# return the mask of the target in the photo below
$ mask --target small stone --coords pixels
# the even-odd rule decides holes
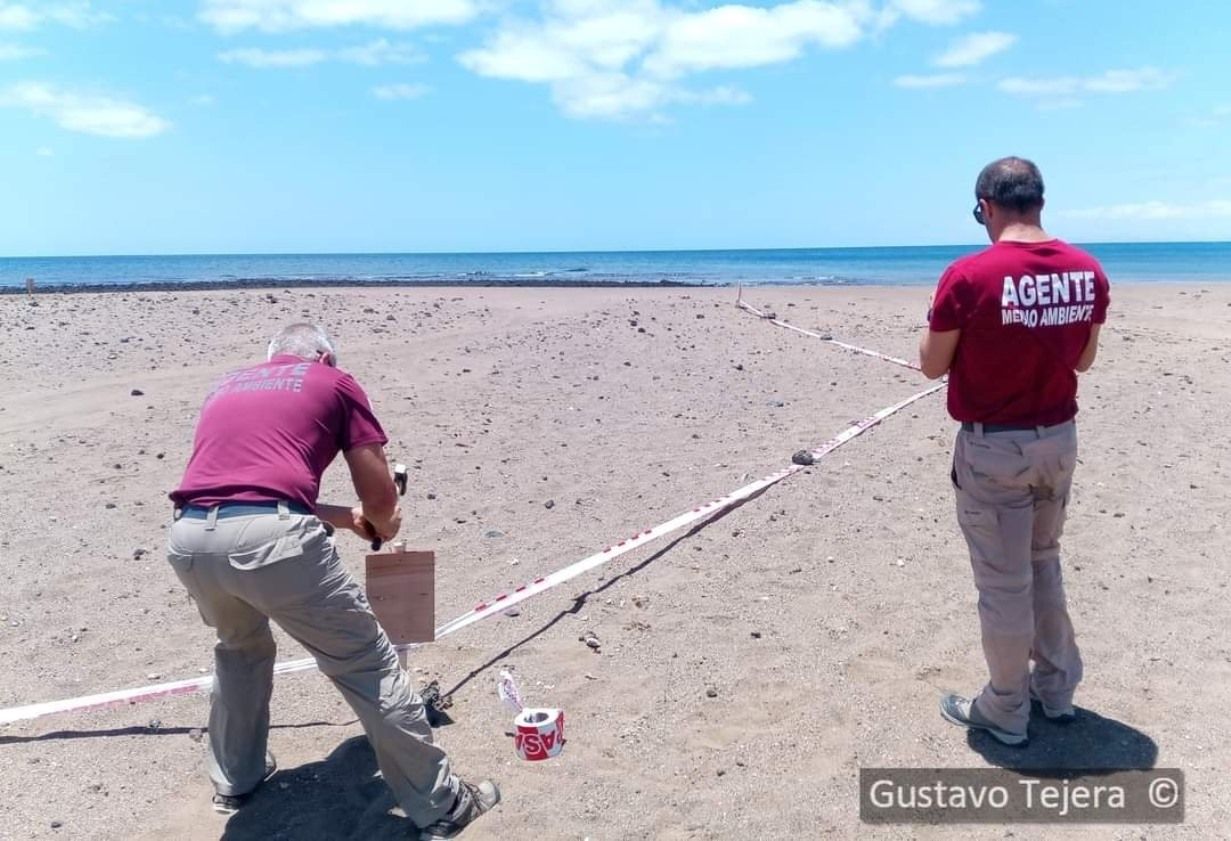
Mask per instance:
[[[713,686],[706,687],[705,695],[709,698],[715,698],[718,696],[718,692],[717,688]]]
[[[50,822],[50,827],[53,829],[57,829],[62,827],[62,822],[58,820],[54,820]]]
[[[143,396],[144,392],[141,389],[133,388],[130,393],[130,396]]]
[[[132,556],[134,560],[138,560],[149,553],[149,550],[142,547],[139,547],[135,549],[134,548]]]
[[[201,742],[203,737],[203,731],[199,728],[193,728],[189,730],[188,735],[191,740],[195,742]]]
[[[792,456],[792,463],[797,465],[808,466],[815,463],[815,458],[810,450],[801,450],[796,452]]]
[[[513,618],[517,617],[521,615],[521,610],[517,607],[512,607],[502,612],[506,617]]]
[[[750,635],[755,639],[762,639],[762,633],[758,631],[752,631]]]
[[[430,492],[426,494],[426,499],[429,500],[433,500],[437,499],[437,495],[432,492]]]
[[[724,769],[718,769],[715,774],[719,777],[720,777],[724,776],[726,772]]]
[[[544,503],[544,507],[549,510],[555,507],[555,501],[550,499]]]
[[[116,508],[116,504],[111,502],[107,502],[109,503],[105,503],[105,509],[114,509]]]
[[[498,530],[493,529],[485,532],[484,536],[487,538],[492,538],[492,539],[504,537],[504,533]]]

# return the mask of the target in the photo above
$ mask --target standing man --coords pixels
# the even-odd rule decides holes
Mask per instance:
[[[233,814],[276,768],[266,748],[275,650],[269,618],[309,651],[358,716],[368,736],[384,779],[423,839],[451,838],[499,801],[499,790],[488,780],[473,786],[452,774],[447,755],[434,744],[421,699],[409,684],[392,645],[371,611],[364,593],[342,564],[332,538],[333,529],[347,529],[366,539],[392,539],[399,530],[402,517],[382,446],[388,441],[357,381],[337,369],[335,347],[321,327],[295,323],[280,331],[268,345],[268,362],[225,374],[206,398],[197,427],[193,452],[180,487],[170,495],[177,508],[168,541],[168,560],[218,637],[209,724],[209,773],[216,791],[213,800],[217,812]],[[316,503],[321,476],[340,450],[345,457],[360,506],[351,508]]]
[[[962,426],[956,437],[952,472],[958,521],[969,546],[989,682],[973,700],[951,694],[941,699],[941,715],[954,724],[986,731],[1003,744],[1025,746],[1031,699],[1038,700],[1047,719],[1063,723],[1075,720],[1072,698],[1083,672],[1062,584],[1059,543],[1077,457],[1076,414],[1077,374],[1092,366],[1109,301],[1109,282],[1094,257],[1049,235],[1041,225],[1044,184],[1038,168],[1028,160],[1009,156],[987,165],[976,180],[974,217],[986,230],[993,246],[952,263],[939,281],[920,348],[921,371],[931,379],[949,373],[948,410]]]

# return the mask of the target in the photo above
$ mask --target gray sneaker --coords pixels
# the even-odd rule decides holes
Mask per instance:
[[[484,780],[474,785],[459,779],[458,793],[454,806],[445,817],[422,829],[420,833],[420,841],[443,841],[457,837],[467,826],[498,804],[501,798],[499,789],[491,780]]]
[[[1028,734],[1023,733],[1019,734],[1005,730],[985,719],[971,700],[955,694],[951,694],[941,697],[940,710],[942,717],[954,724],[972,729],[985,731],[1002,744],[1015,747],[1025,747],[1028,743]]]
[[[1062,706],[1052,706],[1043,701],[1031,687],[1029,698],[1039,706],[1047,720],[1058,725],[1066,725],[1077,721],[1077,715],[1072,703]]]
[[[266,758],[265,772],[263,777],[252,790],[240,795],[226,795],[215,793],[212,798],[213,810],[218,814],[228,816],[233,815],[248,802],[257,789],[271,778],[277,772],[277,763],[272,753],[267,753]]]

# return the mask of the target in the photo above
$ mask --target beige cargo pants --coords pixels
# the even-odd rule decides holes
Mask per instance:
[[[1036,429],[987,432],[978,424],[973,431],[960,430],[955,443],[953,477],[956,493],[957,519],[969,546],[989,681],[975,700],[979,712],[996,725],[1013,733],[1026,733],[1031,692],[1050,707],[1067,707],[1082,676],[1082,664],[1067,609],[1061,574],[1059,545],[1077,456],[1077,436],[1074,422]]]
[[[363,591],[342,564],[332,540],[317,517],[294,514],[283,508],[281,512],[229,517],[180,518],[169,529],[168,560],[195,601],[206,624],[216,629],[215,668],[208,733],[210,778],[219,794],[238,795],[252,790],[264,777],[275,647],[268,620],[272,619],[314,656],[322,673],[333,682],[363,723],[384,779],[411,821],[422,828],[443,817],[455,802],[458,784],[445,753],[435,746],[421,699],[411,687],[390,642],[371,611]]]

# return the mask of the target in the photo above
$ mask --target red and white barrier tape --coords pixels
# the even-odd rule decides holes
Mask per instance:
[[[887,361],[917,371],[921,370],[918,365],[906,360],[843,342],[828,336],[801,328],[767,314],[743,301],[741,288],[740,296],[735,305],[777,326],[819,339],[833,345],[858,353]]]
[[[553,588],[650,542],[732,507],[805,468],[801,465],[793,464],[781,470],[677,516],[659,525],[648,528],[573,564],[481,603],[471,610],[437,628],[434,635],[439,639],[505,610],[512,606]],[[208,676],[0,710],[0,725],[65,712],[79,712],[125,703],[134,703],[204,691],[210,688],[213,677]],[[851,425],[812,451],[813,460],[818,460],[909,405],[944,388],[944,383],[938,383]],[[317,666],[313,657],[275,664],[274,674],[279,675],[308,670]],[[399,646],[403,650],[418,646]]]

